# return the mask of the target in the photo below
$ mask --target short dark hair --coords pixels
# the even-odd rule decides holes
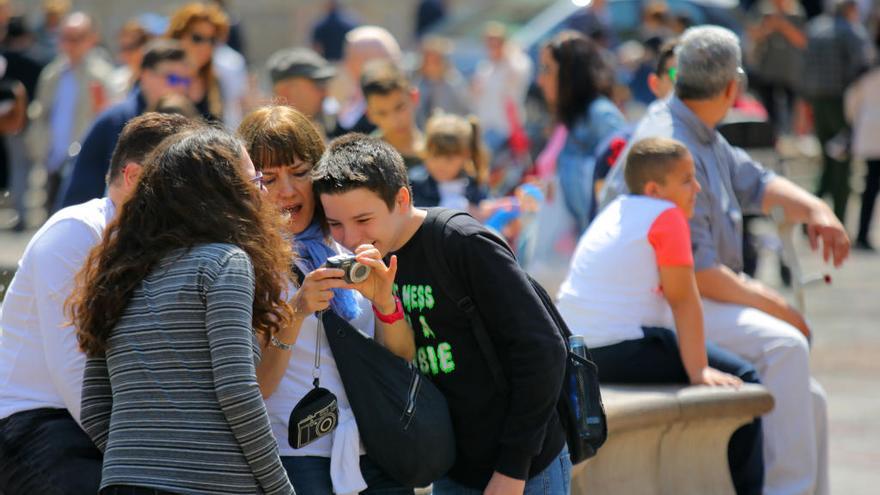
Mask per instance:
[[[147,112],[129,121],[122,130],[119,136],[111,158],[110,165],[106,178],[106,182],[109,186],[120,176],[123,169],[127,163],[133,162],[141,164],[145,161],[146,156],[151,152],[166,138],[187,129],[194,128],[201,125],[197,122],[178,114],[169,114],[153,112]]]
[[[644,190],[647,183],[652,181],[664,185],[666,178],[676,164],[689,155],[689,151],[681,142],[670,138],[652,137],[640,140],[633,145],[626,158],[624,173],[625,181],[630,193],[639,195],[644,194]]]
[[[382,140],[361,134],[353,133],[338,138],[330,142],[327,149],[312,171],[313,188],[316,196],[323,194],[338,194],[361,188],[365,188],[375,193],[385,202],[389,209],[393,209],[396,195],[403,186],[409,189],[407,171],[401,156],[394,148]]]
[[[158,39],[149,42],[146,46],[141,64],[141,70],[154,70],[160,63],[169,61],[180,62],[185,61],[186,55],[179,42],[169,39]]]
[[[675,50],[678,45],[678,38],[673,38],[664,42],[660,47],[657,58],[657,64],[655,70],[655,74],[659,77],[661,77],[669,71],[668,63],[675,55]]]
[[[407,92],[411,89],[411,85],[405,74],[392,61],[382,60],[374,60],[365,65],[360,81],[361,89],[365,99],[372,95],[386,96],[395,91],[400,91]]]

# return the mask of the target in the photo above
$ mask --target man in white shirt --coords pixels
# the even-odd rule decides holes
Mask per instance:
[[[74,329],[64,311],[64,304],[74,287],[76,274],[84,264],[90,250],[101,241],[105,227],[114,217],[119,207],[135,189],[145,157],[165,138],[197,124],[182,116],[147,113],[129,121],[120,135],[106,178],[108,189],[106,197],[66,208],[53,215],[28,243],[0,310],[0,418],[0,493],[7,495],[44,493],[97,494],[100,481],[102,460],[100,453],[79,426],[82,380],[85,358],[78,347]]]

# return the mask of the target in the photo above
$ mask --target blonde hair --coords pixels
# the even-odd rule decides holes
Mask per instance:
[[[428,156],[444,157],[451,156],[467,156],[469,159],[464,167],[468,174],[475,178],[478,184],[484,184],[488,178],[488,153],[481,141],[479,121],[476,116],[462,117],[457,115],[440,113],[431,117],[426,124],[425,139],[425,149]]]

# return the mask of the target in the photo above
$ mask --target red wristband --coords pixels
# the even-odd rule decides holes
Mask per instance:
[[[394,312],[386,315],[379,312],[374,303],[372,307],[373,311],[377,318],[382,322],[386,324],[392,324],[404,318],[404,313],[402,303],[399,297],[393,296],[395,303],[395,308]]]

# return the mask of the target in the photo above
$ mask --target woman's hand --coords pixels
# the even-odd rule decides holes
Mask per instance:
[[[370,267],[372,272],[364,282],[347,286],[358,291],[376,307],[381,314],[389,314],[395,312],[396,304],[392,295],[393,286],[397,268],[397,257],[393,255],[387,268],[382,260],[382,256],[378,249],[368,243],[355,248],[355,252],[357,262]]]
[[[332,289],[344,288],[348,287],[343,279],[344,273],[342,269],[320,267],[306,275],[302,285],[293,297],[290,303],[297,314],[302,314],[306,315],[327,309],[333,297]]]

